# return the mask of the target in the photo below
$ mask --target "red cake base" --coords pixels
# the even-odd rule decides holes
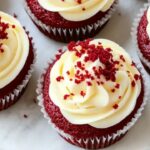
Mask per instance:
[[[108,20],[104,23],[96,28],[94,27],[92,27],[91,31],[88,31],[88,25],[93,25],[99,20],[106,18],[111,9],[110,9],[106,12],[100,12],[98,13],[94,16],[89,19],[82,21],[75,22],[66,20],[59,15],[59,13],[53,12],[48,11],[42,8],[39,4],[37,0],[26,0],[27,5],[34,16],[40,21],[48,27],[52,27],[52,28],[56,29],[56,34],[53,33],[55,32],[49,32],[40,27],[40,25],[36,23],[36,21],[32,18],[30,13],[28,12],[29,15],[34,23],[39,29],[42,32],[47,36],[54,39],[58,41],[66,42],[82,40],[86,38],[92,37],[97,34],[107,22]],[[84,32],[80,29],[83,28],[86,30]],[[72,30],[72,34],[71,35],[69,30]],[[77,33],[76,29],[79,29],[78,34]],[[64,34],[64,30],[66,30],[66,34]],[[114,4],[116,4],[117,0],[116,1]],[[61,30],[58,31],[58,28],[59,29]]]
[[[71,143],[80,147],[91,149],[94,149],[103,148],[113,144],[121,139],[125,134],[121,134],[123,135],[117,137],[112,140],[108,141],[110,135],[111,136],[119,130],[123,129],[131,120],[135,115],[143,102],[144,93],[144,89],[142,85],[142,90],[137,100],[137,103],[134,109],[131,114],[119,123],[111,127],[104,129],[98,129],[93,127],[89,125],[75,125],[70,123],[65,119],[61,113],[59,108],[52,102],[50,97],[49,96],[49,87],[50,81],[49,76],[50,78],[50,72],[53,65],[54,64],[51,64],[48,69],[45,75],[44,74],[44,79],[43,94],[45,111],[46,111],[50,118],[52,123],[60,130],[72,137],[72,140],[70,140],[66,137],[62,135],[64,139]],[[78,139],[89,139],[87,138],[95,139],[93,141],[89,141],[86,145],[82,140],[79,142],[78,143]],[[103,137],[104,135],[106,138],[106,140],[102,142],[102,141],[99,143],[97,142],[96,137],[101,138],[99,137]]]
[[[138,45],[139,48],[141,53],[142,53],[144,58],[150,62],[150,40],[149,38],[146,30],[148,22],[147,19],[147,15],[146,17],[147,13],[147,10],[142,17],[138,27],[137,37]],[[149,72],[150,74],[150,66],[149,66],[142,61],[144,60],[141,60],[144,66],[148,73]]]
[[[11,92],[12,94],[14,90],[17,89],[17,86],[21,85],[23,81],[24,80],[26,75],[28,75],[28,72],[30,69],[31,64],[33,64],[34,56],[33,47],[30,37],[29,39],[30,43],[29,54],[27,58],[26,62],[22,70],[19,74],[11,83],[4,87],[5,88],[0,89],[0,110],[6,109],[10,106],[14,104],[20,97],[23,93],[25,89],[25,86],[22,90],[22,92],[21,90],[18,96],[16,96],[16,95],[8,101],[7,101],[5,97],[9,95]],[[4,104],[3,99],[5,99],[5,103]]]

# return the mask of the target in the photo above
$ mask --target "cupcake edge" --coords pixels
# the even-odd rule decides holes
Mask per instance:
[[[38,104],[39,105],[44,116],[48,121],[48,122],[60,135],[61,136],[66,140],[71,143],[75,145],[78,145],[75,143],[78,143],[80,145],[85,145],[85,147],[89,148],[88,146],[89,142],[93,144],[93,149],[95,146],[94,140],[96,140],[97,144],[97,146],[99,149],[98,145],[102,143],[103,144],[101,148],[103,147],[106,147],[116,142],[124,136],[128,131],[137,121],[141,115],[145,105],[148,100],[148,91],[150,90],[148,86],[146,84],[146,76],[144,73],[144,71],[141,66],[136,64],[137,68],[139,69],[143,79],[144,91],[144,97],[143,102],[141,106],[138,110],[134,117],[123,129],[119,130],[115,133],[114,133],[110,136],[106,137],[106,136],[97,137],[93,138],[88,138],[84,139],[80,138],[75,138],[72,136],[66,133],[62,130],[60,129],[53,123],[52,122],[48,114],[45,109],[43,101],[44,101],[43,92],[42,94],[43,89],[44,75],[46,74],[47,70],[48,69],[50,64],[52,64],[54,60],[50,60],[52,61],[49,61],[46,67],[43,72],[43,73],[38,81],[37,86],[37,91],[36,89]]]
[[[86,27],[71,29],[65,29],[53,27],[47,25],[43,23],[39,20],[37,18],[32,12],[29,7],[26,1],[26,0],[24,2],[24,7],[28,15],[30,16],[32,20],[38,28],[42,29],[42,31],[48,33],[50,35],[52,34],[54,36],[58,36],[58,33],[60,37],[63,36],[63,37],[67,37],[67,35],[71,37],[72,37],[74,33],[78,36],[83,35],[81,36],[86,36],[88,32],[89,35],[92,31],[94,29],[95,31],[102,27],[103,27],[103,25],[107,23],[107,22],[111,17],[112,15],[115,11],[118,5],[118,0],[113,4],[113,6],[105,16],[106,17],[104,17],[96,22],[90,25],[87,25]]]
[[[30,40],[33,38],[29,35],[29,31],[26,31],[25,27],[24,29],[25,31],[28,36],[28,38],[30,41],[32,45],[33,49],[32,48],[33,54],[33,60],[32,65],[31,63],[28,71],[28,72],[25,76],[24,80],[21,81],[23,82],[19,85],[17,85],[17,87],[11,92],[4,96],[4,98],[0,99],[0,111],[6,109],[10,106],[14,104],[14,103],[18,101],[19,97],[21,97],[21,96],[23,93],[31,77],[34,70],[34,66],[36,61],[37,53],[37,51],[35,47],[34,47],[35,45],[33,41],[34,40]]]
[[[150,64],[150,61],[144,57],[144,56],[140,50],[138,46],[137,33],[137,29],[141,20],[142,16],[143,16],[145,11],[147,10],[150,5],[149,3],[145,3],[143,8],[140,9],[139,13],[135,19],[134,18],[133,24],[131,30],[131,34],[133,41],[136,46],[136,48],[138,55],[140,59],[144,64],[145,65],[150,69],[150,66],[149,68]]]

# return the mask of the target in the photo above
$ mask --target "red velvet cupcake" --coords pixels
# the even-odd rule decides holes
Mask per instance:
[[[32,70],[33,72],[34,54],[34,49],[32,44],[32,40],[22,27],[20,23],[13,17],[5,13],[1,12],[0,13],[0,110],[6,109],[7,108],[16,102],[23,93],[31,76]]]
[[[134,40],[134,42],[136,42],[138,53],[138,54],[143,65],[149,74],[150,72],[150,11],[149,4],[145,4],[144,6],[145,7],[140,10],[140,13],[136,19],[135,19],[132,31],[133,36]]]
[[[42,108],[42,111],[49,122],[66,141],[77,146],[88,149],[97,149],[109,146],[120,140],[135,123],[140,116],[145,104],[147,100],[147,87],[145,84],[145,77],[141,69],[139,70],[132,61],[129,55],[117,44],[111,41],[103,39],[99,39],[95,40],[88,40],[81,42],[71,42],[67,47],[62,50],[59,50],[59,54],[56,55],[56,60],[48,65],[48,67],[44,72],[38,83],[38,89],[37,89],[39,104]]]
[[[68,42],[74,40],[78,41],[79,40],[87,38],[92,37],[98,33],[103,26],[107,23],[115,9],[118,0],[107,0],[109,1],[101,0],[91,1],[85,0],[84,2],[81,0],[60,1],[60,0],[51,1],[47,0],[25,0],[25,4],[26,10],[29,15],[35,24],[39,29],[41,31],[46,35],[56,40],[64,42]]]

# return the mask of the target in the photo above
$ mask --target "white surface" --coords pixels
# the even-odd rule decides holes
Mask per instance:
[[[48,60],[53,57],[57,49],[64,45],[63,43],[59,43],[49,39],[39,32],[36,27],[32,23],[24,10],[23,4],[23,0],[0,0],[0,10],[4,11],[11,14],[16,13],[18,16],[18,18],[21,22],[30,32],[33,37],[38,51],[38,55],[37,62],[35,67],[35,71],[27,89],[20,101],[10,108],[4,111],[0,112],[0,150],[78,150],[79,148],[73,146],[64,141],[48,124],[44,118],[42,113],[40,112],[40,108],[35,104],[33,100],[36,94],[35,95],[36,82]],[[135,53],[135,47],[132,42],[130,34],[130,31],[133,20],[136,15],[141,7],[143,6],[144,0],[120,0],[120,4],[116,12],[109,23],[107,25],[97,37],[107,38],[116,42],[128,50],[137,61],[136,51]],[[134,127],[130,131],[121,141],[110,147],[105,150],[124,150],[128,149],[135,150],[150,150],[150,140],[149,136],[150,132],[150,103],[148,103],[144,111],[143,115]],[[28,118],[24,118],[24,114],[28,115]]]

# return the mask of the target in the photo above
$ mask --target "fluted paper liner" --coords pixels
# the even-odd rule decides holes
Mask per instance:
[[[135,19],[133,23],[133,25],[131,29],[131,34],[133,38],[133,41],[136,47],[137,52],[140,58],[145,65],[150,69],[150,61],[144,57],[144,56],[140,50],[138,46],[137,33],[138,30],[137,30],[142,17],[143,16],[145,11],[147,10],[150,5],[149,3],[145,3],[143,8],[141,8],[139,13]]]
[[[36,61],[36,54],[37,56],[36,51],[36,49],[34,47],[34,42],[33,44],[32,39],[31,42],[31,43],[33,47],[33,53],[34,57],[33,55],[34,59],[33,62],[30,66],[30,69],[29,69],[27,74],[21,84],[16,87],[12,92],[7,95],[4,96],[4,98],[0,99],[1,107],[0,109],[2,110],[6,108],[4,107],[8,108],[7,107],[10,103],[12,104],[18,100],[17,98],[19,97],[27,85],[31,77],[31,75],[33,71],[34,65]],[[28,37],[30,40],[31,38],[29,34],[28,35]],[[26,31],[26,33],[28,33],[30,32]]]
[[[38,80],[37,89],[36,91],[38,96],[37,97],[39,106],[41,107],[41,111],[44,115],[44,116],[48,121],[49,124],[63,137],[69,141],[70,141],[75,144],[76,143],[78,143],[82,145],[84,142],[85,147],[88,148],[88,142],[92,143],[93,148],[95,148],[95,144],[94,141],[96,141],[96,147],[99,148],[99,145],[102,144],[104,144],[100,147],[105,147],[116,141],[122,136],[125,135],[130,128],[135,124],[141,115],[141,114],[148,99],[148,93],[150,89],[149,88],[148,84],[146,84],[146,74],[145,76],[144,71],[140,65],[136,65],[139,70],[141,73],[143,79],[144,89],[144,97],[142,105],[140,107],[137,112],[129,123],[120,130],[119,130],[115,133],[106,137],[106,136],[97,137],[93,138],[84,138],[86,139],[80,138],[76,138],[66,133],[62,130],[58,128],[55,124],[51,122],[51,119],[48,114],[45,110],[44,103],[43,105],[44,100],[43,93],[43,89],[44,75],[45,75],[47,70],[49,66],[53,61],[51,61],[47,64],[49,65],[45,68],[43,73],[40,79]]]
[[[70,28],[69,30],[67,29],[52,27],[47,25],[43,23],[39,20],[38,19],[31,11],[27,3],[25,2],[24,1],[24,6],[28,14],[35,23],[45,31],[49,33],[49,34],[53,33],[54,37],[55,36],[59,34],[59,36],[63,36],[67,37],[69,33],[69,35],[71,38],[74,32],[78,37],[82,32],[82,35],[87,35],[87,33],[91,33],[94,28],[95,32],[98,28],[103,26],[111,17],[114,11],[115,11],[118,4],[118,1],[114,3],[113,7],[109,10],[108,14],[104,15],[106,16],[96,22],[90,25],[88,25],[84,27],[72,29]]]

